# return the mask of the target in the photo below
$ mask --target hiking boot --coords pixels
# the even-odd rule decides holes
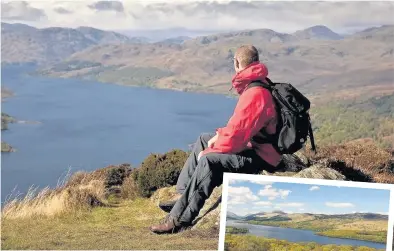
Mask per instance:
[[[150,227],[150,231],[157,234],[171,234],[179,232],[186,228],[184,227],[186,226],[182,226],[173,216],[169,215],[167,215],[163,222],[157,225],[154,225]]]
[[[169,213],[170,213],[172,209],[176,203],[177,201],[181,196],[181,194],[179,194],[175,195],[170,201],[159,202],[159,208],[163,210],[164,212]]]

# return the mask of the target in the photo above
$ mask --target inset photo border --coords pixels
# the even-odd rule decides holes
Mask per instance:
[[[379,250],[393,251],[394,214],[394,184],[388,184],[345,181],[312,179],[229,173],[224,173],[218,251],[244,251],[255,250],[259,247],[263,250],[275,250],[267,247],[278,246],[284,248],[302,250],[304,245],[315,246],[333,245],[364,246]],[[231,239],[226,239],[229,233]]]

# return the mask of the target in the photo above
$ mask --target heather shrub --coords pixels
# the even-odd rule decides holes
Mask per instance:
[[[138,192],[140,196],[147,197],[151,196],[153,192],[160,188],[175,185],[178,177],[183,166],[188,156],[187,153],[181,150],[173,150],[164,154],[151,154],[144,160],[139,168],[134,172],[132,174],[133,179],[135,180],[138,188]]]

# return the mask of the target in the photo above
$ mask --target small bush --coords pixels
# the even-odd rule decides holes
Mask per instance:
[[[184,164],[187,159],[188,155],[187,153],[181,150],[173,150],[162,155],[158,154],[150,154],[142,163],[138,171],[132,173],[132,175],[138,187],[138,191],[141,196],[146,197],[151,196],[153,192],[162,187],[165,187],[175,185],[177,181],[177,179]]]
[[[109,169],[107,175],[106,183],[106,187],[117,186],[118,186],[122,185],[126,177],[128,177],[129,174],[131,170],[129,164],[122,164],[122,165]]]

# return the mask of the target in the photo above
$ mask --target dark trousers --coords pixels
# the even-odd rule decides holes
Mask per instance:
[[[170,214],[180,222],[186,224],[191,224],[193,220],[197,217],[206,200],[211,194],[214,188],[221,185],[223,181],[223,172],[256,174],[260,172],[264,169],[270,169],[274,168],[258,156],[256,152],[252,149],[248,149],[242,152],[235,154],[209,153],[201,157],[199,161],[197,159],[200,152],[207,148],[207,143],[215,134],[202,134],[199,137],[179,176],[176,188],[178,192],[182,194],[181,198],[177,201]]]

